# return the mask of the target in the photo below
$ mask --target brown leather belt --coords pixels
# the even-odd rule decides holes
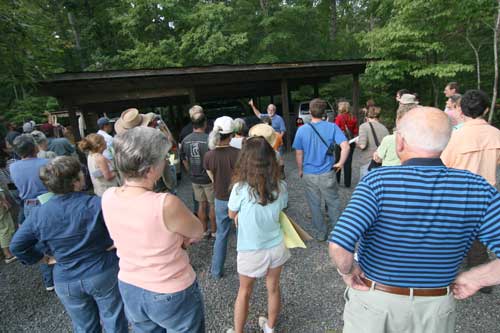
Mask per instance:
[[[448,288],[405,288],[401,287],[389,286],[372,281],[361,276],[361,279],[367,286],[371,288],[373,283],[375,283],[374,289],[377,290],[393,294],[400,295],[411,296],[411,289],[413,289],[413,296],[443,296],[448,294]]]

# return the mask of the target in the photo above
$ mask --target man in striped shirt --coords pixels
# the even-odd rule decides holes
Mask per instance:
[[[478,239],[498,256],[500,252],[500,193],[483,178],[468,171],[446,168],[439,158],[450,137],[451,127],[447,116],[439,109],[419,107],[411,111],[400,120],[396,137],[397,152],[402,162],[402,166],[380,168],[367,175],[358,185],[348,206],[344,211],[330,237],[330,253],[339,273],[348,286],[345,293],[344,332],[369,333],[384,332],[454,332],[456,315],[455,310],[455,299],[468,297],[484,286],[500,283],[500,260],[498,259],[457,276],[462,261],[474,240]],[[354,262],[354,250],[358,241],[358,262]],[[456,285],[451,286],[456,279]]]

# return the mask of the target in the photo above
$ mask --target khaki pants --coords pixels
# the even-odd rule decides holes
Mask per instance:
[[[344,297],[346,301],[344,312],[344,333],[450,333],[455,332],[456,310],[456,303],[452,294],[435,297],[415,297],[395,295],[375,290],[365,291],[359,291],[347,287]]]
[[[12,238],[15,231],[15,226],[12,218],[9,211],[2,206],[0,206],[0,248],[5,248],[9,247]]]

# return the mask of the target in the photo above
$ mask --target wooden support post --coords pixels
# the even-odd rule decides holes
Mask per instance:
[[[354,72],[353,77],[352,106],[354,115],[357,117],[359,123],[361,121],[359,111],[360,104],[359,103],[360,95],[359,74],[360,73],[355,73]]]
[[[285,78],[281,82],[281,96],[282,112],[285,123],[286,129],[286,149],[288,152],[291,151],[291,123],[290,119],[289,100],[288,82]]]
[[[69,121],[72,128],[76,143],[77,142],[81,140],[81,138],[79,130],[78,118],[76,114],[76,112],[78,108],[73,106],[70,106],[68,109],[69,117]]]
[[[316,81],[316,84],[315,82],[313,86],[314,90],[314,97],[317,98],[319,97],[319,85]]]
[[[192,106],[196,104],[196,95],[195,88],[191,88],[189,91],[189,100],[190,106]]]

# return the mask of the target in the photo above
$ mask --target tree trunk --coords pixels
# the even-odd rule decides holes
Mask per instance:
[[[264,15],[264,16],[268,16],[269,12],[268,11],[268,0],[260,0],[260,4],[262,11]]]
[[[330,4],[331,9],[330,26],[330,38],[332,41],[335,40],[337,32],[337,5],[336,0],[331,0],[331,6]]]
[[[81,70],[83,71],[85,67],[80,40],[80,35],[78,30],[76,26],[75,20],[73,15],[68,9],[68,11],[67,15],[69,23],[73,32],[75,41],[75,48],[79,59],[80,65]]]
[[[481,47],[481,45],[480,45],[477,47],[474,45],[470,39],[467,30],[466,35],[466,40],[472,49],[474,53],[476,62],[477,82],[477,89],[480,90],[481,88],[481,81],[480,62],[479,51]]]
[[[496,22],[494,30],[494,38],[493,42],[494,50],[494,62],[495,76],[494,83],[492,100],[489,115],[488,122],[490,123],[492,122],[495,109],[496,100],[497,96],[498,82],[499,75],[498,62],[498,35],[500,27],[500,0],[497,0],[498,5]]]

